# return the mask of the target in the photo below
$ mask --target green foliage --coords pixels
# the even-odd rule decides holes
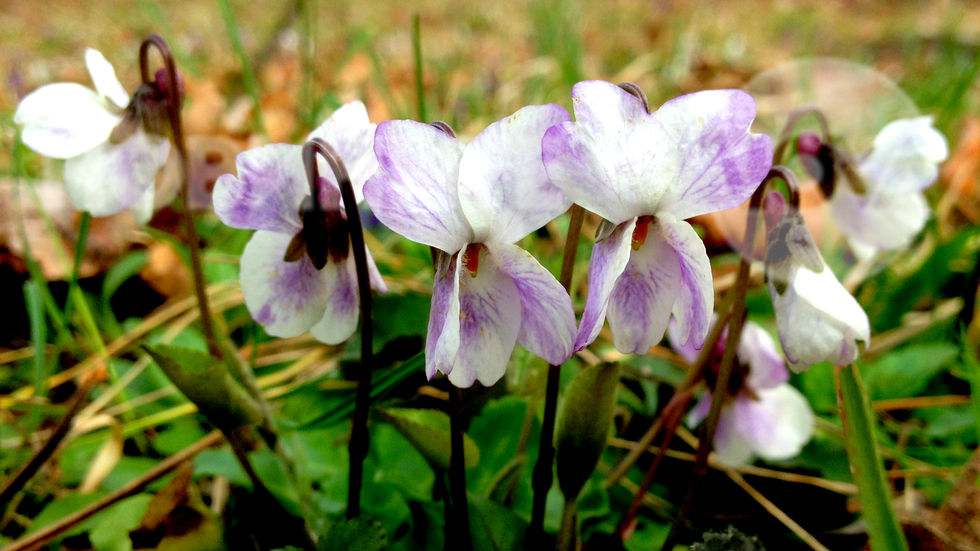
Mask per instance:
[[[959,354],[959,348],[951,343],[932,343],[930,344],[912,345],[891,353],[867,365],[864,369],[865,386],[872,400],[918,396],[947,363]]]
[[[446,413],[434,410],[393,409],[376,409],[375,413],[379,418],[393,427],[407,439],[423,456],[433,469],[439,472],[448,471],[450,460],[450,418]],[[464,434],[464,448],[465,468],[470,469],[479,464],[479,450],[471,438]]]
[[[387,533],[381,524],[363,517],[359,517],[335,524],[317,542],[317,551],[346,551],[350,550],[369,551],[384,551],[387,547]]]

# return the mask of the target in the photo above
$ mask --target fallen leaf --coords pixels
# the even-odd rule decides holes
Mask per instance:
[[[166,242],[160,241],[151,243],[148,248],[147,262],[139,275],[150,287],[168,299],[190,295],[192,284],[191,276],[182,259],[172,245]]]
[[[188,157],[188,175],[190,196],[189,205],[193,211],[202,211],[211,207],[211,196],[216,180],[222,175],[228,173],[237,175],[235,160],[237,155],[241,150],[241,144],[226,136],[216,135],[189,135],[185,139]],[[180,193],[180,178],[179,165],[176,151],[172,148],[171,153],[162,169],[158,172],[156,180],[157,190],[155,200],[155,209],[160,210],[173,201]]]

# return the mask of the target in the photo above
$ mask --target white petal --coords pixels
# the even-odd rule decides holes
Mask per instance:
[[[752,459],[753,451],[752,442],[741,432],[734,407],[731,404],[723,407],[720,413],[713,444],[713,449],[717,460],[725,465],[734,466],[746,464]]]
[[[371,124],[364,103],[356,100],[339,107],[334,113],[309,135],[306,142],[318,137],[331,145],[340,156],[351,179],[355,195],[359,203],[363,200],[363,185],[377,171],[378,163],[374,151],[374,137],[377,124]],[[324,160],[318,158],[320,174],[334,181],[333,174]]]
[[[584,81],[573,86],[573,103],[577,120],[552,127],[545,135],[542,146],[545,165],[552,182],[564,191],[567,200],[576,203],[618,225],[639,215],[656,213],[666,189],[675,182],[680,164],[676,145],[662,125],[653,115],[647,114],[640,100],[611,83],[599,81]]]
[[[452,371],[460,345],[460,286],[459,275],[461,271],[462,254],[449,261],[445,274],[437,273],[434,280],[425,353],[427,378],[432,379],[438,371],[448,375]]]
[[[668,213],[661,213],[656,216],[656,223],[651,230],[657,229],[664,240],[673,250],[677,257],[679,274],[676,300],[671,310],[678,323],[678,338],[680,343],[692,342],[696,349],[700,350],[709,331],[714,304],[714,295],[710,263],[703,242],[691,225],[683,220],[678,220]]]
[[[58,83],[44,86],[34,91],[22,100],[14,115],[14,122],[23,126],[22,141],[31,149],[45,156],[56,158],[71,158],[86,152],[107,141],[112,131],[123,118],[106,110],[106,101],[89,88],[73,83]]]
[[[88,48],[85,55],[86,64],[94,84],[99,94],[107,98],[119,108],[123,109],[129,105],[130,97],[119,81],[112,66],[102,54],[96,50]]]
[[[155,186],[151,185],[147,189],[143,194],[129,209],[137,223],[143,225],[147,224],[153,216],[154,212]]]
[[[288,144],[269,144],[242,152],[236,157],[237,177],[231,174],[222,175],[216,182],[212,197],[215,213],[222,222],[236,228],[272,231],[293,236],[303,227],[299,216],[299,208],[304,198],[311,194],[302,158],[302,147]]]
[[[749,442],[755,454],[767,460],[781,460],[790,458],[798,454],[804,445],[812,438],[815,422],[814,414],[805,397],[796,389],[787,383],[776,387],[757,391],[759,401],[742,397],[737,399],[733,404],[738,432]]]
[[[279,337],[290,337],[299,335],[307,331],[323,318],[329,290],[335,283],[337,270],[316,270],[307,256],[296,262],[284,262],[283,257],[293,236],[260,230],[256,232],[246,246],[241,257],[240,278],[246,305],[254,320],[261,325],[271,335]]]
[[[83,154],[69,159],[65,163],[65,182],[67,191],[73,204],[78,210],[87,211],[96,217],[112,215],[133,206],[154,185],[155,175],[166,160],[170,147],[169,139],[150,135],[142,130],[137,130],[132,136],[122,143],[115,145],[105,142],[94,149]]]
[[[619,225],[605,240],[595,244],[592,251],[589,268],[587,301],[580,325],[574,348],[576,351],[581,350],[593,342],[601,330],[606,317],[610,297],[617,281],[626,268],[630,258],[632,234],[636,223],[635,219]]]
[[[414,241],[435,247],[450,254],[459,251],[463,245],[472,241],[472,231],[461,209],[457,192],[459,164],[464,147],[462,143],[432,126],[412,121],[387,121],[380,124],[375,136],[375,152],[381,167],[364,186],[364,196],[376,217],[389,228]]]
[[[550,221],[568,208],[563,192],[550,182],[542,160],[542,139],[547,129],[556,124],[569,121],[570,117],[564,109],[554,104],[525,107],[508,117],[492,124],[478,135],[464,150],[459,166],[459,199],[461,207],[474,233],[474,242],[486,242],[513,243]]]
[[[889,194],[919,191],[933,184],[938,176],[938,164],[947,158],[948,150],[945,138],[932,125],[932,117],[919,117],[894,121],[885,126],[875,138],[872,151],[869,157],[859,164],[859,171],[874,191]]]
[[[326,290],[325,309],[321,320],[316,323],[310,330],[312,336],[318,340],[327,344],[338,344],[347,340],[356,331],[359,314],[359,297],[355,263],[352,254],[348,254],[348,258],[338,264],[329,259],[321,272],[332,272],[322,274],[323,278],[328,284]],[[304,257],[300,262],[308,262],[308,258]]]
[[[515,245],[493,243],[486,246],[495,264],[505,273],[511,277],[517,289],[520,300],[521,317],[518,344],[554,365],[561,365],[571,356],[576,329],[575,315],[570,297],[555,277],[538,262],[532,255]]]
[[[743,327],[737,353],[740,362],[749,366],[749,372],[745,382],[748,387],[754,391],[771,388],[787,382],[789,378],[789,373],[782,357],[777,349],[774,341],[767,331],[757,324],[751,321],[746,321]]]
[[[906,248],[924,227],[932,212],[922,193],[917,191],[905,193],[885,193],[875,190],[863,195],[857,195],[848,186],[838,186],[830,201],[830,212],[835,223],[851,244],[856,255],[861,259],[866,259],[877,251],[897,250]]]

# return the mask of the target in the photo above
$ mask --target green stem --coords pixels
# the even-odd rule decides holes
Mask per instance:
[[[893,507],[891,489],[886,482],[882,461],[877,448],[874,430],[875,422],[870,405],[870,400],[862,384],[859,371],[854,364],[836,368],[840,416],[843,423],[848,456],[867,528],[872,551],[908,551],[908,546]]]
[[[472,548],[466,483],[464,447],[464,434],[462,414],[462,390],[452,385],[449,391],[450,402],[451,444],[449,472],[449,482],[453,515],[453,520],[446,518],[446,533],[447,549],[451,546],[452,550],[465,551]]]
[[[577,543],[578,537],[578,528],[577,505],[578,495],[573,498],[566,499],[564,504],[560,529],[556,546],[556,551],[575,551],[578,547]]]
[[[426,106],[424,99],[423,72],[421,45],[420,22],[420,16],[417,11],[413,16],[413,33],[412,35],[415,60],[415,75],[417,99],[418,121],[425,122],[427,118]]]

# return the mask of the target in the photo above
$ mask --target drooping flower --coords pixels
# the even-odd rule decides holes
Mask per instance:
[[[86,52],[86,63],[96,90],[92,90],[76,83],[58,83],[42,86],[23,99],[15,112],[14,122],[24,126],[22,139],[29,148],[45,156],[66,160],[64,177],[67,192],[75,208],[99,216],[108,216],[129,208],[138,222],[145,224],[153,214],[154,177],[166,160],[171,146],[166,133],[166,95],[160,88],[165,83],[142,84],[131,100],[115,75],[114,69],[101,53],[89,48]]]
[[[682,96],[665,103],[658,111],[649,114],[645,100],[608,82],[588,81],[577,83],[572,91],[576,120],[552,127],[543,138],[543,157],[548,174],[570,201],[598,214],[616,227],[606,236],[601,235],[592,252],[589,270],[589,294],[574,349],[582,349],[596,338],[607,316],[617,350],[626,353],[644,353],[662,339],[671,315],[678,320],[681,343],[692,339],[699,348],[706,337],[713,305],[712,276],[704,245],[686,218],[738,206],[749,198],[771,168],[773,145],[770,137],[748,132],[757,109],[751,96],[738,90],[707,91]]]
[[[750,321],[745,321],[737,350],[736,365],[729,384],[730,394],[720,413],[714,441],[714,450],[719,460],[728,465],[746,464],[755,456],[768,460],[783,460],[795,456],[812,437],[814,428],[814,414],[805,397],[789,383],[789,373],[770,335],[760,326]],[[689,341],[686,345],[676,344],[679,340],[677,323],[673,322],[668,326],[667,334],[672,346],[684,359],[693,364],[700,353]],[[703,394],[687,418],[687,424],[693,428],[708,416],[713,393],[709,390]],[[713,355],[715,364],[709,367],[712,373],[718,368],[727,333],[727,327]],[[712,325],[717,322],[717,316],[713,316]]]
[[[236,159],[238,175],[225,174],[217,180],[213,195],[214,210],[223,223],[236,228],[257,230],[242,252],[240,279],[246,305],[252,316],[269,334],[280,337],[296,336],[308,331],[318,340],[330,344],[342,343],[356,331],[359,312],[357,278],[343,204],[335,177],[320,159],[319,198],[327,219],[311,226],[329,229],[322,235],[311,236],[304,232],[303,213],[313,212],[303,204],[312,202],[311,193],[302,157],[302,146],[287,144],[269,144],[240,153]],[[373,151],[373,136],[376,125],[371,124],[363,103],[356,101],[343,106],[309,135],[309,139],[320,138],[335,148],[346,166],[357,197],[361,198],[364,183],[377,166]],[[369,251],[367,255],[371,285],[382,293],[386,287]],[[325,255],[309,251],[306,245],[312,238],[326,244]]]
[[[870,342],[870,324],[866,314],[854,298],[840,283],[824,260],[799,213],[787,215],[786,200],[780,192],[771,192],[766,198],[763,206],[768,230],[767,235],[766,278],[773,304],[780,340],[791,369],[797,372],[807,370],[810,366],[828,361],[838,365],[850,365]]]
[[[554,276],[515,243],[568,208],[561,191],[550,183],[541,160],[541,139],[548,127],[570,120],[566,110],[554,104],[525,107],[509,117],[492,124],[466,145],[440,128],[412,121],[390,121],[379,124],[374,147],[381,168],[364,187],[364,195],[379,221],[412,240],[439,249],[426,347],[426,371],[429,378],[442,371],[455,386],[467,387],[477,380],[489,386],[501,378],[516,343],[553,364],[562,364],[570,355],[576,326],[570,298]]]
[[[846,237],[856,257],[863,260],[874,258],[877,252],[901,249],[907,247],[924,226],[931,212],[922,190],[932,185],[938,177],[938,164],[945,160],[948,154],[947,144],[942,134],[932,126],[932,118],[926,116],[896,120],[885,126],[874,139],[871,151],[857,158],[855,169],[864,190],[854,188],[854,183],[838,174],[838,184],[830,190],[830,213],[837,226]],[[807,141],[812,143],[815,136],[801,136],[798,145],[802,159],[809,157],[813,147],[806,147]]]

